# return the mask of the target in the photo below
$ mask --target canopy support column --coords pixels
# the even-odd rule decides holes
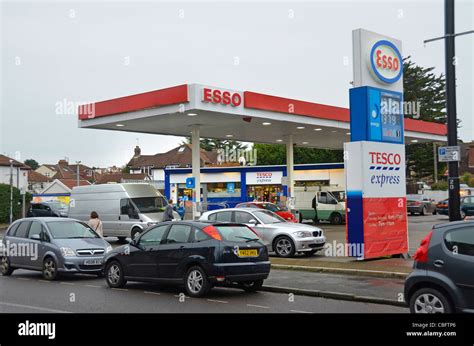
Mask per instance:
[[[286,153],[287,177],[287,181],[288,207],[292,210],[294,203],[293,204],[294,190],[294,148],[293,135],[289,134],[287,138],[286,145]]]
[[[192,175],[195,180],[195,186],[193,190],[193,221],[199,218],[201,214],[200,210],[201,194],[200,168],[200,129],[199,125],[193,125],[192,130],[192,134],[191,138],[192,142]]]

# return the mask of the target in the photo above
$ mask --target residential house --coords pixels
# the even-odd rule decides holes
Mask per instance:
[[[20,162],[10,158],[4,155],[0,155],[0,184],[10,184],[10,181],[12,181],[14,187],[21,189],[27,189],[28,185],[28,175],[32,168]],[[11,171],[11,162],[14,168]]]
[[[150,180],[149,176],[143,173],[132,174],[130,173],[124,173],[121,172],[117,173],[108,173],[102,174],[98,180],[97,179],[96,184],[118,183],[137,182],[143,182],[150,181]]]
[[[31,170],[28,175],[28,191],[34,194],[37,194],[44,190],[52,180],[52,179],[45,176],[41,174],[36,171]]]

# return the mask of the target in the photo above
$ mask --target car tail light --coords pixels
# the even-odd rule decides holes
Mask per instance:
[[[432,235],[433,231],[430,231],[426,237],[421,241],[420,246],[416,251],[414,255],[414,260],[417,262],[426,263],[428,260],[428,253],[429,245]]]
[[[210,225],[202,229],[205,233],[214,239],[219,240],[219,241],[223,239],[222,238],[218,231],[214,226]]]

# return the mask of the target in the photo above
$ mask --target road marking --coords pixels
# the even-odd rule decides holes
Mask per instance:
[[[211,299],[207,299],[207,301],[211,302],[222,303],[226,304],[229,302],[227,301],[215,300]]]
[[[112,288],[112,290],[123,291],[128,291],[128,289],[118,288]]]
[[[67,285],[76,285],[74,283],[66,282],[60,282],[60,284]]]
[[[301,313],[312,314],[312,312],[297,310],[289,310],[292,312],[297,313]]]
[[[174,297],[182,298],[181,297],[183,296],[179,295],[174,295]],[[191,297],[185,296],[184,295],[185,299],[189,299]]]
[[[85,286],[87,287],[100,288],[101,288],[101,286],[95,285],[86,284]]]
[[[145,291],[143,292],[146,294],[161,295],[161,294],[157,292]]]
[[[38,282],[49,283],[53,282],[52,281],[44,280],[39,279]]]
[[[73,313],[69,311],[58,310],[40,307],[27,305],[17,304],[2,302],[0,302],[0,306],[1,305],[16,307],[25,308],[35,310],[40,310],[48,312],[57,313]]]
[[[247,304],[248,307],[254,307],[259,308],[268,309],[271,307],[267,306],[257,305],[251,304]]]
[[[30,279],[29,278],[25,278],[17,277],[16,279],[25,281],[29,281]]]

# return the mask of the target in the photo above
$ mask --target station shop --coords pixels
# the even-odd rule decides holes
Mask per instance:
[[[287,181],[287,169],[285,165],[271,165],[267,166],[242,166],[220,167],[201,167],[201,192],[204,209],[212,209],[224,206],[233,207],[238,203],[249,201],[264,201],[282,205],[286,204],[288,196]],[[304,190],[316,186],[336,186],[344,188],[344,163],[332,163],[330,164],[303,164],[294,166],[294,188]],[[192,170],[188,168],[165,169],[165,196],[176,201],[187,201],[192,199],[192,189],[186,187],[186,178],[192,177]]]

